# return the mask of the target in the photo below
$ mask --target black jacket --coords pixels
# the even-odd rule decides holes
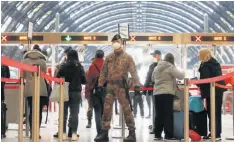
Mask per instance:
[[[222,72],[221,67],[217,60],[213,58],[212,58],[207,62],[203,62],[200,66],[199,70],[200,74],[200,79],[204,79],[220,76],[222,75]],[[202,84],[198,85],[200,88],[203,99],[204,98],[210,97],[210,83],[206,84]],[[216,92],[216,96],[222,96],[224,91],[226,90],[224,89],[223,89],[216,87],[215,94]],[[225,82],[223,81],[218,81],[220,82],[215,82],[220,84],[222,85],[225,85]]]
[[[154,83],[153,82],[151,78],[152,78],[152,74],[154,70],[154,69],[157,65],[159,63],[154,63],[150,65],[147,75],[146,80],[144,86],[147,87],[152,87]]]
[[[85,78],[85,74],[83,66],[77,61],[67,61],[66,63],[62,65],[58,72],[57,76],[58,78],[62,77],[65,78],[65,82],[69,82],[70,83],[69,88],[69,92],[77,91],[81,91],[82,89],[82,88],[81,84],[85,84],[86,83]]]
[[[1,77],[8,78],[10,78],[10,71],[8,66],[2,65],[1,66]],[[1,100],[4,101],[5,100],[5,96],[4,91],[5,82],[1,82]]]
[[[144,86],[145,87],[153,87],[154,83],[151,78],[152,78],[152,74],[154,70],[154,69],[157,65],[159,63],[152,63],[149,68],[146,78],[146,80]],[[152,95],[153,91],[148,91],[149,96],[150,95]],[[143,91],[143,93],[145,96],[147,91]]]

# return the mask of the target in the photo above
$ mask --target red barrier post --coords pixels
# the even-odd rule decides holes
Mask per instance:
[[[18,142],[23,142],[23,111],[24,113],[23,109],[24,103],[23,105],[24,101],[24,79],[22,76],[20,79],[20,92],[19,97],[20,95],[19,100],[19,121],[18,136]]]
[[[184,82],[184,103],[185,101],[184,106],[184,142],[189,142],[189,92],[188,79],[185,79]]]

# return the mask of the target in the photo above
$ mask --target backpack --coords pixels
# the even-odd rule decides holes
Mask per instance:
[[[93,64],[98,72],[99,74],[95,81],[94,88],[95,89],[99,88],[98,87],[99,75],[100,77],[100,71],[95,63],[93,63]]]

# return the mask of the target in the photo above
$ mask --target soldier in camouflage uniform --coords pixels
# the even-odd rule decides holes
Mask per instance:
[[[100,89],[102,88],[105,82],[107,82],[107,94],[105,100],[103,117],[102,118],[102,131],[99,136],[95,138],[95,141],[103,142],[104,141],[109,141],[108,135],[108,131],[110,128],[110,120],[111,122],[113,103],[116,96],[118,100],[122,107],[125,118],[126,124],[128,126],[129,132],[129,136],[123,140],[125,141],[123,142],[134,142],[136,141],[135,132],[135,124],[132,112],[129,103],[129,101],[126,96],[125,84],[126,82],[125,81],[128,77],[128,73],[129,71],[133,79],[136,86],[140,85],[138,76],[133,58],[128,54],[123,51],[123,41],[120,36],[118,34],[113,37],[112,41],[112,45],[114,49],[114,52],[107,56],[102,70],[100,76],[98,85]]]

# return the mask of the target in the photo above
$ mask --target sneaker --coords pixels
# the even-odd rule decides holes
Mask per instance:
[[[71,139],[73,141],[77,141],[78,139],[78,138],[77,134],[73,133]]]
[[[58,138],[58,132],[53,135],[54,138]]]
[[[157,141],[164,139],[161,137],[155,137],[154,140]]]
[[[69,140],[69,139],[66,133],[63,133],[63,138],[64,142],[65,140]]]
[[[218,137],[216,137],[216,141],[221,141],[222,139],[220,136]]]
[[[204,140],[208,140],[211,139],[211,134],[207,135],[209,136],[204,136],[203,138]]]

